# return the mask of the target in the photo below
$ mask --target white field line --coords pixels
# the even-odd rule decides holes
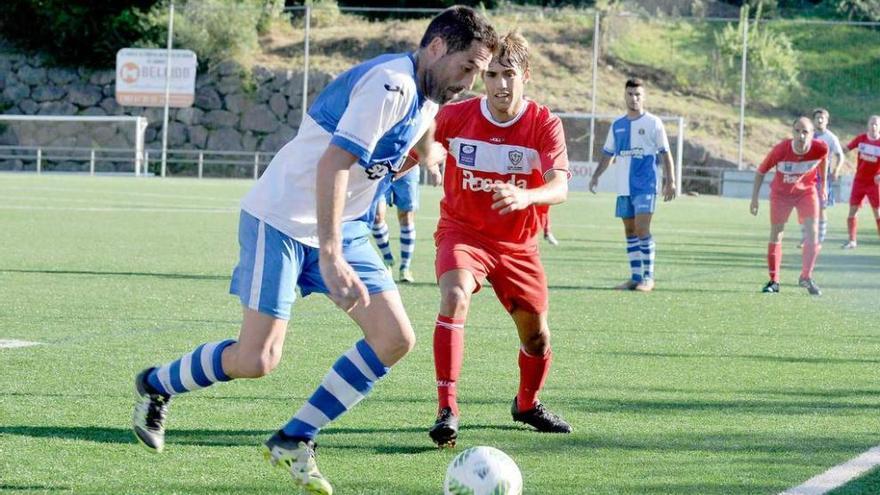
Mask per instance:
[[[154,198],[173,198],[180,199],[181,193],[157,193],[121,190],[112,191],[103,189],[88,189],[61,187],[41,186],[21,186],[9,185],[7,186],[0,186],[0,190],[5,190],[15,192],[42,191],[47,192],[65,192],[81,194],[114,195],[128,197],[136,196]],[[220,196],[216,197],[212,196],[194,196],[187,198],[193,200],[204,201],[236,202],[239,200]]]
[[[0,349],[7,348],[16,348],[33,346],[42,344],[39,342],[33,342],[20,340],[8,339],[0,339]]]
[[[802,484],[784,491],[779,495],[821,495],[839,487],[860,476],[880,464],[880,446],[876,446],[849,461],[833,467],[821,474],[811,478]]]
[[[68,207],[34,206],[0,205],[0,210],[47,210],[77,212],[119,212],[123,211],[130,212],[138,212],[153,213],[157,212],[166,213],[210,213],[214,214],[218,213],[227,214],[236,212],[240,210],[239,208],[144,208],[122,207]]]

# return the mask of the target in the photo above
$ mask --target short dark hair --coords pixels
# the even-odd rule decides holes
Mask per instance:
[[[830,115],[829,111],[827,109],[820,107],[814,108],[811,114],[814,118],[819,113],[823,114],[827,117],[831,116]]]
[[[636,87],[643,87],[645,86],[643,80],[639,78],[633,77],[635,78],[630,78],[626,81],[625,86],[625,88]]]
[[[420,43],[421,48],[427,47],[434,38],[441,37],[446,43],[449,54],[469,49],[472,43],[477,40],[494,53],[498,45],[498,36],[494,29],[484,17],[471,7],[463,6],[454,6],[446,9],[432,19],[427,28]]]

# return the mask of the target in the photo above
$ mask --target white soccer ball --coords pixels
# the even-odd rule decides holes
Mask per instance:
[[[521,495],[523,485],[521,472],[515,462],[505,453],[495,448],[486,446],[480,446],[467,449],[456,456],[449,464],[444,483],[444,495]]]

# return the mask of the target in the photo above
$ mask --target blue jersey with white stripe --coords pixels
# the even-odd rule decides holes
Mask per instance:
[[[342,221],[366,220],[380,183],[387,187],[386,177],[400,167],[406,154],[432,122],[439,107],[419,92],[416,77],[416,61],[411,53],[381,55],[358,65],[336,78],[319,95],[305,116],[296,137],[278,152],[261,178],[242,201],[242,209],[306,245],[317,246],[316,209],[315,187],[317,163],[330,144],[346,150],[357,158],[350,172]],[[343,231],[346,236],[351,229],[347,226]]]
[[[616,157],[615,162],[618,194],[624,196],[633,196],[657,193],[659,184],[657,167],[659,159],[658,154],[669,152],[669,143],[662,121],[654,115],[646,112],[636,119],[632,119],[627,116],[620,117],[613,122],[602,150],[606,155]]]

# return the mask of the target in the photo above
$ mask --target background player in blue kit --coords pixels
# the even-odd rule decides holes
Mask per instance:
[[[296,137],[278,152],[259,181],[242,200],[239,228],[240,258],[232,277],[230,292],[240,298],[244,317],[238,339],[203,344],[179,359],[161,366],[147,368],[137,375],[135,384],[140,400],[134,409],[133,428],[138,440],[157,453],[164,448],[164,425],[170,397],[232,379],[261,377],[273,370],[280,359],[296,287],[305,295],[314,292],[325,293],[358,324],[365,335],[337,360],[314,393],[287,424],[265,441],[265,454],[272,464],[289,469],[295,483],[314,494],[332,494],[333,488],[316,467],[313,442],[320,429],[358,403],[414,344],[414,332],[393,281],[368,241],[370,206],[380,184],[387,188],[386,176],[399,170],[405,155],[430,125],[439,107],[473,85],[475,78],[486,68],[497,43],[496,33],[483,17],[469,7],[452,7],[438,14],[429,25],[416,52],[383,55],[351,68],[327,85],[306,114]]]
[[[616,164],[618,197],[615,215],[622,219],[625,229],[628,256],[631,268],[631,278],[615,288],[623,290],[651,291],[654,287],[654,273],[655,243],[651,234],[650,226],[655,207],[658,188],[658,160],[662,159],[664,167],[663,182],[664,201],[675,199],[676,191],[674,169],[667,136],[661,120],[644,110],[645,89],[641,79],[628,79],[625,85],[625,101],[628,113],[613,122],[603,148],[603,155],[588,186],[595,194],[599,178],[614,159]]]

